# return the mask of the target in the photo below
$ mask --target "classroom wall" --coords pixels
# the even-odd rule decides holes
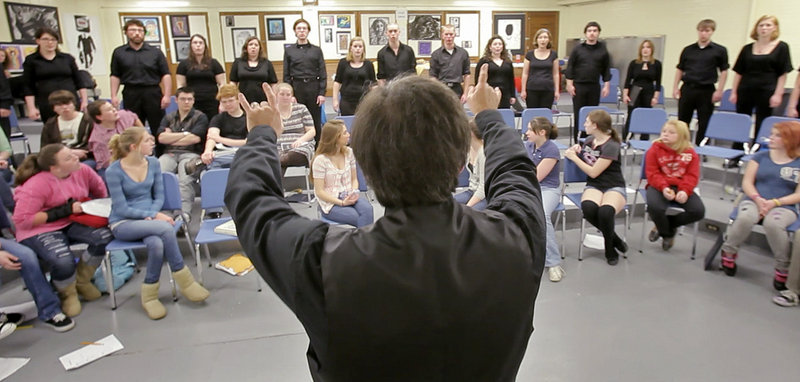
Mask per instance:
[[[711,18],[717,21],[718,27],[714,40],[728,47],[732,65],[741,46],[751,41],[748,36],[753,23],[761,14],[775,14],[781,21],[782,39],[790,44],[794,66],[800,65],[800,25],[790,21],[800,19],[800,2],[780,0],[715,0],[711,1],[679,0],[666,1],[654,0],[600,0],[581,5],[560,6],[558,0],[510,0],[498,1],[438,0],[434,6],[430,1],[413,0],[402,3],[405,10],[480,10],[480,46],[491,36],[492,11],[517,11],[556,10],[560,12],[560,40],[558,44],[559,55],[563,57],[569,53],[564,51],[566,39],[580,38],[586,21],[597,20],[603,28],[601,37],[660,34],[665,36],[665,74],[663,80],[668,97],[671,93],[675,67],[681,48],[696,40],[695,24],[702,18]],[[319,10],[395,10],[399,8],[373,0],[319,0],[319,6],[303,7],[300,0],[285,1],[275,0],[239,0],[233,5],[220,6],[219,0],[191,0],[188,7],[173,6],[157,9],[166,12],[208,12],[209,38],[214,58],[224,62],[219,12],[242,11],[278,11],[302,9],[307,20],[317,20]],[[137,6],[138,2],[129,0],[15,0],[21,2],[59,7],[59,14],[80,13],[99,16],[104,31],[102,42],[107,55],[124,42],[119,23],[118,12],[151,12],[156,9],[151,6],[144,8]],[[104,95],[108,95],[108,77],[96,79]],[[8,41],[10,37],[8,27],[0,27],[0,41]],[[796,76],[793,72],[787,81],[787,86],[792,86]],[[312,32],[312,41],[316,41],[319,35]],[[75,51],[70,47],[62,46],[63,51]],[[637,52],[630,53],[631,60]],[[159,4],[169,4],[168,0]]]

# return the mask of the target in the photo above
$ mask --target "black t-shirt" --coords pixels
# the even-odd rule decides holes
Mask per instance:
[[[224,73],[224,69],[218,61],[212,58],[208,66],[204,69],[190,68],[188,59],[180,61],[175,73],[186,77],[186,85],[194,90],[196,99],[215,99],[217,92],[217,88],[216,75]]]
[[[723,46],[710,41],[708,45],[702,48],[696,43],[686,46],[681,53],[677,68],[683,71],[682,79],[685,84],[704,85],[712,85],[717,82],[718,76],[718,70],[723,71],[729,68],[727,49]]]
[[[244,113],[239,117],[234,117],[226,112],[222,112],[212,118],[208,128],[218,128],[220,131],[220,136],[232,139],[246,139],[248,133],[246,125],[246,116]]]
[[[554,91],[553,64],[556,59],[557,61],[557,53],[555,50],[551,50],[549,56],[543,60],[536,58],[533,50],[527,52],[525,57],[529,62],[529,70],[526,88],[535,91]]]
[[[164,75],[169,75],[170,71],[165,56],[161,50],[146,43],[145,42],[139,50],[135,50],[128,44],[123,45],[115,49],[112,54],[111,63],[111,75],[119,78],[122,85],[155,86],[159,85],[161,80]]]
[[[777,84],[777,79],[784,74],[792,71],[791,57],[789,51],[789,46],[781,40],[770,53],[762,55],[757,55],[753,54],[753,43],[748,44],[743,47],[734,65],[733,70],[742,77],[740,87],[744,89],[758,89],[774,91]]]
[[[621,170],[620,153],[620,143],[610,138],[604,143],[594,148],[594,137],[590,136],[585,140],[582,151],[579,155],[582,160],[589,165],[593,165],[601,158],[613,160],[608,168],[595,178],[588,177],[586,185],[595,187],[604,192],[609,189],[615,187],[625,187],[625,181]]]
[[[376,81],[376,77],[373,65],[370,60],[365,60],[360,68],[353,68],[344,57],[338,63],[336,74],[336,81],[342,85],[340,91],[344,97],[353,98],[360,98],[368,89],[370,85]]]
[[[256,67],[250,67],[247,61],[237,58],[232,65],[230,75],[230,81],[237,82],[240,92],[244,94],[249,103],[266,101],[266,96],[261,85],[265,82],[272,84],[278,83],[277,77],[272,63],[268,60],[260,60]]]

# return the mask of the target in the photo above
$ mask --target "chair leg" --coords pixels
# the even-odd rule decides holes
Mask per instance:
[[[694,225],[694,229],[693,242],[691,254],[691,260],[695,259],[697,243],[697,239],[699,227],[699,222],[695,222]]]
[[[721,193],[720,200],[723,200],[726,192],[725,190],[726,182],[728,171],[728,166],[729,160],[725,159],[723,163],[724,170],[721,185]]]
[[[585,237],[584,238],[585,219],[582,218],[580,231],[579,238],[580,236],[578,255],[578,260],[582,262],[582,249],[584,245],[584,241]]]
[[[117,308],[117,304],[113,282],[111,264],[110,255],[110,251],[106,251],[105,255],[102,261],[103,272],[106,283],[106,285],[109,295],[109,300],[111,305],[111,309],[114,310]]]
[[[623,242],[624,240],[627,244],[627,231],[628,224],[630,217],[630,210],[629,208],[625,208],[625,220],[624,224],[625,224],[623,231]],[[627,252],[623,252],[623,258],[627,259]]]
[[[263,291],[262,290],[261,282],[261,278],[257,271],[254,270],[253,272],[256,274],[254,276],[256,280],[257,290],[259,292]]]
[[[646,228],[648,215],[647,208],[646,210],[647,205],[645,203],[644,219],[642,225],[641,233],[641,237],[639,253],[643,253],[643,248]]]
[[[168,269],[168,275],[170,283],[172,294],[172,296],[173,302],[177,302],[178,298],[176,284],[172,275],[171,269]]]
[[[566,255],[565,254],[565,248],[566,238],[565,231],[566,225],[565,221],[566,217],[566,210],[560,211],[561,217],[562,234],[561,247],[561,255],[562,259],[565,259]]]
[[[210,254],[210,252],[208,248],[208,244],[204,244],[202,247],[203,247],[208,263],[208,268],[212,267],[212,260]],[[199,245],[198,244],[197,248],[201,247]]]

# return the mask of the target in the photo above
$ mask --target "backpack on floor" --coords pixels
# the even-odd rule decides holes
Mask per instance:
[[[110,258],[112,266],[112,277],[114,289],[117,290],[129,280],[131,279],[136,269],[136,260],[131,251],[112,251],[110,254]],[[99,266],[94,276],[94,284],[100,291],[104,293],[108,292],[106,282],[102,271],[102,267]]]

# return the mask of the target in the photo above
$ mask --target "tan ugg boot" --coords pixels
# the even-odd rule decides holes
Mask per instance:
[[[157,282],[153,284],[142,283],[141,290],[141,295],[142,305],[147,314],[150,319],[157,320],[166,316],[166,309],[162,303],[158,299],[158,295],[160,283]]]
[[[101,297],[101,293],[94,285],[91,281],[96,271],[96,267],[93,267],[87,264],[84,261],[80,261],[76,268],[76,288],[79,295],[86,301],[92,301]]]
[[[81,304],[78,298],[76,287],[76,283],[72,281],[72,283],[65,287],[57,287],[58,295],[61,301],[61,309],[63,313],[70,317],[75,317],[81,313]]]
[[[201,302],[208,298],[210,294],[205,288],[196,282],[188,268],[189,267],[185,267],[176,272],[173,272],[173,277],[180,289],[182,295],[192,302]]]

